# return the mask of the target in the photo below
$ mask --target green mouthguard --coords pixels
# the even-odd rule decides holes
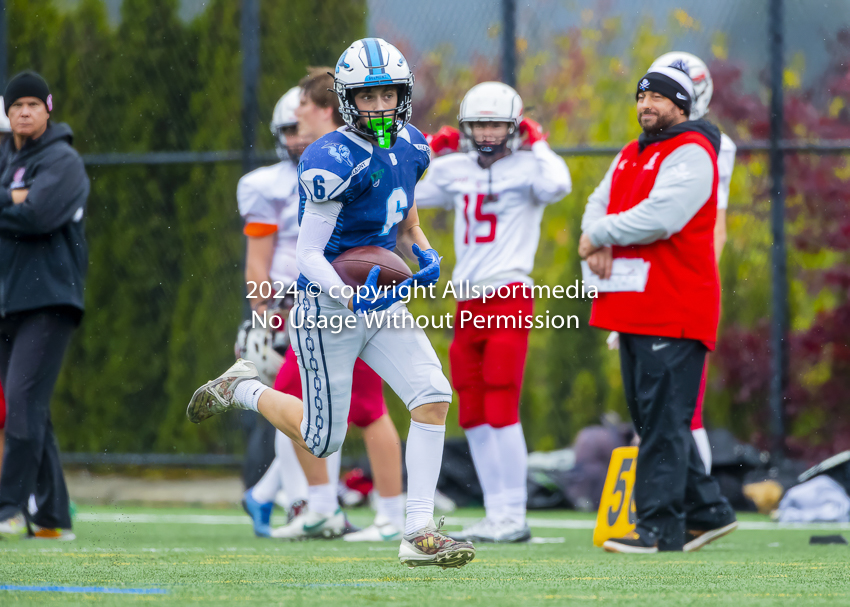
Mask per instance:
[[[391,148],[391,131],[393,123],[393,117],[380,117],[378,118],[371,118],[367,119],[367,125],[369,129],[371,129],[377,141],[380,148],[387,149]]]

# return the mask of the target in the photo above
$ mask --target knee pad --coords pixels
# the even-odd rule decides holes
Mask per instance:
[[[459,391],[466,389],[479,389],[483,383],[482,364],[482,360],[480,352],[475,348],[453,341],[449,349],[449,353],[452,381],[455,387]]]
[[[486,423],[484,394],[483,390],[477,389],[468,389],[464,390],[458,389],[459,403],[459,424],[461,428],[466,429],[472,428]]]
[[[500,428],[513,425],[519,422],[519,406],[520,388],[517,386],[511,386],[504,388],[488,388],[484,396],[484,408],[486,423],[495,428]]]
[[[519,389],[521,386],[527,349],[527,340],[503,339],[489,339],[484,350],[482,377],[484,382],[488,388],[514,388]]]

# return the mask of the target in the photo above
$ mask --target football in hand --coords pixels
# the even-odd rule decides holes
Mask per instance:
[[[365,284],[370,270],[376,265],[381,267],[378,279],[378,286],[392,286],[401,282],[412,276],[411,271],[402,258],[393,252],[378,246],[363,246],[350,249],[340,254],[331,264],[345,284],[355,287]]]

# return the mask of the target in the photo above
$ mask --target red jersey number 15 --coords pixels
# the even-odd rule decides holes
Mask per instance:
[[[499,199],[497,195],[491,195],[479,194],[475,195],[474,210],[474,214],[475,222],[472,222],[469,215],[470,199],[470,195],[466,194],[463,199],[464,201],[464,216],[466,223],[466,232],[464,236],[464,244],[469,244],[470,240],[470,235],[473,231],[473,226],[477,227],[478,223],[489,223],[489,232],[485,235],[476,235],[474,243],[484,243],[493,242],[495,239],[497,223],[497,215],[493,213],[484,213],[481,206],[486,202],[493,202]]]

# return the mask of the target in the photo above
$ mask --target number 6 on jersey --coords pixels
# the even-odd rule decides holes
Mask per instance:
[[[408,202],[407,195],[403,188],[395,188],[390,194],[387,200],[387,217],[381,235],[388,235],[390,231],[393,227],[404,219],[404,211],[408,206]]]

